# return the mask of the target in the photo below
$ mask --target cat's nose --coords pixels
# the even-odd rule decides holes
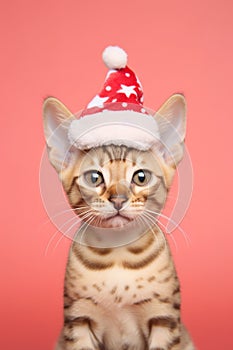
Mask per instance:
[[[124,195],[112,195],[109,197],[109,201],[113,203],[115,209],[120,210],[123,206],[123,204],[129,199]]]

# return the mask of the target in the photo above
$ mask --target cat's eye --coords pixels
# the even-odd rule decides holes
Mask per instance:
[[[97,187],[104,183],[104,179],[102,173],[96,170],[93,170],[86,172],[84,175],[85,180],[88,185],[92,187]]]
[[[147,170],[140,169],[134,173],[132,178],[132,182],[138,186],[144,186],[148,184],[151,179],[151,172]]]

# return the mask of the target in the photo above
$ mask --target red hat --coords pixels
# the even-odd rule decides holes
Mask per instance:
[[[123,108],[127,108],[127,104],[129,103],[138,105],[139,111],[143,103],[143,95],[142,86],[139,80],[135,74],[127,65],[127,56],[126,52],[122,49],[116,46],[108,46],[104,51],[102,56],[104,62],[109,69],[104,85],[100,93],[96,95],[88,105],[88,108],[104,106],[104,104],[108,103],[121,103]]]
[[[146,110],[143,106],[143,92],[141,83],[133,71],[127,65],[127,55],[124,50],[116,46],[109,46],[103,51],[102,58],[109,70],[102,89],[90,102],[81,114],[80,118],[72,122],[69,129],[69,138],[72,144],[81,149],[88,149],[108,144],[125,145],[143,150],[149,149],[159,138],[158,126],[155,120]]]

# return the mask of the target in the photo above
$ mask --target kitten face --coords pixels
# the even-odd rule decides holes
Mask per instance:
[[[119,228],[124,227],[124,230],[120,230],[123,236],[125,232],[134,232],[135,225],[131,231],[127,224],[136,223],[136,228],[142,223],[147,225],[147,229],[155,224],[153,219],[161,210],[165,201],[167,190],[171,183],[177,164],[182,160],[186,125],[186,103],[183,95],[175,94],[168,99],[153,116],[158,127],[159,135],[159,142],[163,147],[157,150],[153,148],[152,152],[142,152],[124,147],[111,146],[93,149],[86,152],[80,150],[78,146],[70,143],[69,130],[71,124],[77,117],[61,102],[55,98],[51,97],[45,100],[43,107],[44,128],[49,159],[51,163],[56,170],[62,182],[70,203],[77,215],[84,221],[83,236],[87,227],[89,232],[95,231],[94,235],[99,238],[97,231],[102,233],[102,228]],[[116,232],[113,230],[104,230],[107,234]],[[92,230],[91,225],[101,228]],[[142,232],[140,225],[138,236]],[[112,137],[114,138],[114,129]]]
[[[122,146],[104,146],[104,147],[93,149],[88,152],[78,156],[79,161],[73,166],[69,176],[64,176],[64,187],[66,190],[70,204],[84,221],[88,222],[93,226],[108,228],[120,228],[131,222],[136,220],[138,224],[145,222],[150,222],[153,210],[153,216],[160,212],[165,202],[167,191],[167,187],[165,181],[164,171],[158,159],[150,152],[144,152]]]

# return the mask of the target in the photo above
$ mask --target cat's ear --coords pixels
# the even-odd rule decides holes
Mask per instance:
[[[48,153],[49,158],[51,163],[59,174],[62,169],[66,167],[69,156],[70,148],[70,144],[68,138],[68,129],[71,122],[74,118],[72,114],[63,103],[61,103],[57,98],[49,97],[44,101],[43,108],[44,132],[47,145]]]
[[[161,143],[166,147],[163,147],[163,156],[166,162],[169,165],[174,167],[179,163],[183,156],[183,151],[184,143],[186,128],[186,102],[184,96],[180,94],[174,94],[161,106],[154,116],[158,124],[160,135]]]

